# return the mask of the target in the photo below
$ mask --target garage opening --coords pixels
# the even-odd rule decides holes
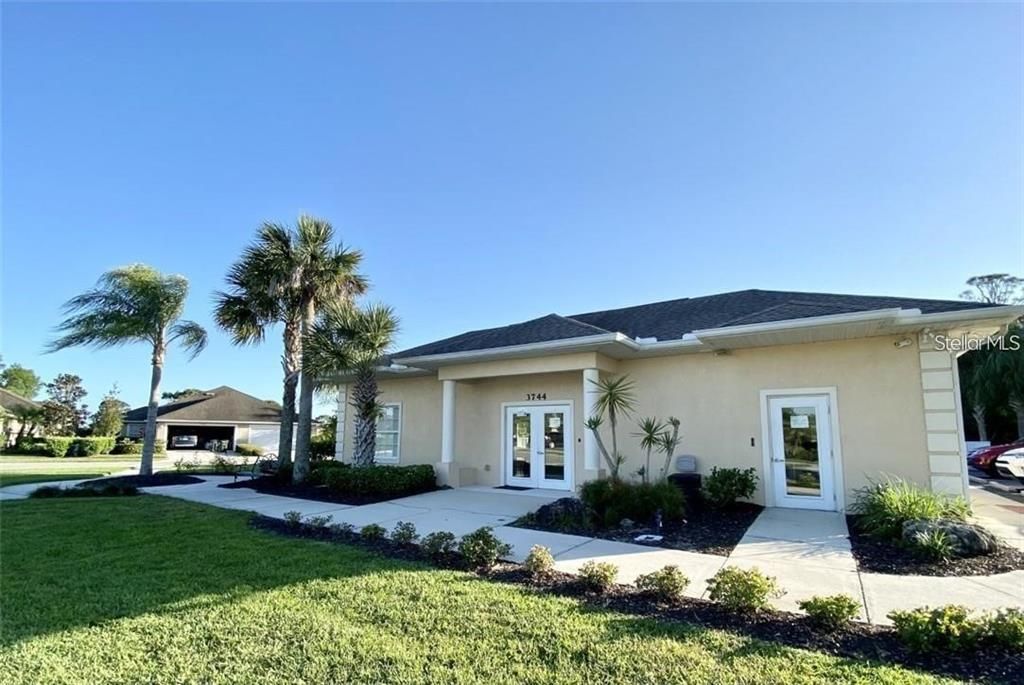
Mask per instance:
[[[167,449],[172,450],[204,450],[217,451],[234,449],[235,426],[203,426],[173,425],[168,427],[168,438]]]

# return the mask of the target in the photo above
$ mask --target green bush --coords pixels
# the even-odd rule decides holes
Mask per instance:
[[[394,527],[390,536],[393,541],[400,544],[415,544],[419,537],[414,524],[410,522],[398,521]]]
[[[74,440],[74,449],[76,456],[88,457],[103,454],[110,454],[115,446],[115,437],[81,437]]]
[[[690,582],[688,577],[675,565],[667,565],[660,570],[638,576],[635,582],[636,587],[641,591],[667,603],[677,602],[683,597],[684,593]]]
[[[41,453],[51,457],[61,458],[71,456],[71,452],[76,438],[72,437],[56,436],[47,436],[41,439]]]
[[[436,531],[423,536],[421,543],[421,547],[426,555],[435,561],[439,561],[454,553],[457,547],[457,543],[455,535],[447,531]]]
[[[432,490],[436,487],[436,479],[433,467],[429,465],[389,466],[378,465],[359,467],[340,464],[325,470],[319,468],[324,484],[333,491],[340,493],[399,497],[411,495]]]
[[[196,471],[200,465],[198,461],[194,460],[189,460],[184,458],[180,458],[173,463],[176,472],[181,473],[188,473]]]
[[[359,534],[365,540],[371,541],[384,539],[386,535],[386,529],[377,524],[369,524],[361,527]]]
[[[143,450],[143,440],[139,439],[118,438],[110,453],[116,455],[141,455]],[[158,455],[162,455],[166,454],[166,446],[162,441],[157,441],[153,452]]]
[[[287,525],[292,528],[298,528],[301,524],[302,520],[302,516],[301,512],[293,510],[283,513],[283,518]]]
[[[549,548],[541,545],[534,545],[531,549],[526,558],[523,565],[526,571],[535,579],[549,576],[554,571],[554,559]]]
[[[769,599],[782,597],[783,592],[778,586],[775,578],[767,576],[757,568],[746,570],[733,566],[727,566],[719,571],[716,575],[707,581],[709,588],[709,598],[734,611],[756,612],[770,607]]]
[[[337,523],[330,525],[330,529],[333,535],[346,536],[346,537],[354,535],[355,531],[354,527],[351,523],[345,522],[341,523]]]
[[[1024,612],[1020,609],[1013,608],[998,611],[985,620],[985,630],[987,641],[1004,648],[1019,652],[1024,652]]]
[[[235,453],[240,456],[253,456],[255,457],[262,456],[264,452],[263,448],[257,445],[249,443],[237,443],[235,446]]]
[[[843,594],[826,596],[815,596],[798,603],[799,608],[806,612],[812,623],[821,628],[829,631],[833,631],[838,629],[858,615],[861,605],[851,596]]]
[[[579,577],[584,586],[589,590],[602,593],[607,592],[615,583],[618,573],[618,567],[612,563],[606,562],[597,562],[592,560],[583,564],[578,571]]]
[[[135,496],[140,493],[135,485],[111,484],[104,485],[94,485],[84,484],[76,487],[64,488],[57,486],[45,486],[38,488],[29,495],[30,498],[66,498]]]
[[[740,499],[750,499],[756,490],[758,479],[755,468],[751,467],[747,469],[713,467],[711,473],[703,479],[702,496],[714,508],[723,509],[733,505]]]
[[[333,519],[333,515],[314,515],[306,517],[305,524],[313,528],[320,529],[325,529],[329,527]]]
[[[680,489],[670,483],[633,483],[606,478],[590,481],[583,484],[580,491],[580,498],[587,508],[596,525],[606,527],[615,527],[624,519],[629,519],[642,524],[650,524],[659,510],[665,520],[677,520],[683,516],[684,499]]]
[[[491,527],[485,526],[463,536],[459,543],[458,549],[472,569],[480,571],[490,570],[497,562],[501,558],[509,555],[512,550],[511,546],[496,537]]]
[[[905,611],[893,611],[888,614],[898,637],[913,651],[922,652],[956,652],[969,650],[978,646],[985,633],[985,622],[971,617],[965,607],[957,605],[948,605],[937,608],[921,608]]]
[[[916,553],[927,560],[939,562],[947,561],[955,556],[951,538],[944,530],[936,529],[926,532],[917,532],[910,543]]]
[[[874,483],[856,491],[852,512],[861,515],[858,524],[866,533],[883,538],[895,540],[901,538],[904,523],[908,521],[948,519],[965,521],[970,512],[969,506],[963,498],[953,497],[930,491],[900,479],[894,479],[881,483]]]
[[[325,461],[334,459],[336,451],[336,444],[333,436],[315,436],[311,439],[310,446],[310,458],[312,462]]]

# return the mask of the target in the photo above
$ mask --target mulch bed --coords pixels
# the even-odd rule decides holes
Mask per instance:
[[[89,481],[88,486],[93,487],[101,487],[109,485],[122,486],[153,487],[202,483],[202,479],[197,477],[175,472],[158,472],[149,476],[122,476],[103,478]]]
[[[1004,545],[991,554],[936,562],[923,559],[912,550],[898,544],[871,536],[863,532],[858,525],[858,516],[848,514],[847,519],[852,552],[860,571],[865,572],[900,575],[947,576],[964,576],[991,575],[1024,569],[1024,552]]]
[[[682,522],[667,522],[660,531],[645,527],[600,529],[582,524],[578,526],[546,527],[540,525],[529,515],[518,520],[511,525],[522,528],[579,535],[635,544],[724,556],[728,556],[763,509],[760,505],[740,502],[723,511],[704,509],[688,513]],[[646,533],[661,534],[664,540],[656,543],[636,543],[634,537]]]
[[[261,493],[315,501],[357,506],[377,503],[428,492],[442,488],[399,494],[375,494],[343,493],[331,490],[323,485],[294,485],[290,483],[283,483],[271,477],[261,477],[253,479],[242,478],[232,483],[221,484],[219,487],[228,489],[249,488]]]
[[[994,682],[1019,682],[1020,673],[1024,672],[1024,654],[986,647],[984,653],[913,653],[900,642],[891,628],[854,622],[831,634],[817,629],[804,615],[774,610],[753,614],[734,613],[709,600],[686,598],[673,605],[664,604],[630,586],[616,585],[608,593],[596,594],[587,590],[574,575],[556,572],[540,580],[534,579],[519,564],[503,563],[481,576],[489,580],[520,586],[535,592],[577,599],[592,607],[669,622],[729,631],[764,641],[855,659],[885,662],[968,680]],[[253,527],[283,535],[351,545],[393,558],[426,562],[440,567],[464,570],[466,565],[459,555],[454,554],[442,559],[427,559],[417,545],[399,544],[386,539],[365,540],[355,533],[308,526],[296,526],[277,519],[256,515],[249,522]]]

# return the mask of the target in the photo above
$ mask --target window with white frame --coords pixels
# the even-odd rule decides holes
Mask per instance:
[[[377,427],[375,461],[384,463],[391,462],[398,462],[400,458],[401,406],[398,402],[391,404],[384,404],[377,420]]]

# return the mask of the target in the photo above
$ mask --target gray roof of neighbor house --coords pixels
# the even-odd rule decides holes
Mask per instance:
[[[260,399],[226,386],[221,386],[210,390],[182,397],[158,407],[158,421],[192,421],[199,422],[210,421],[243,423],[254,422],[279,422],[281,417],[281,409],[279,404],[273,401]],[[127,422],[140,422],[146,420],[147,407],[141,407],[127,411],[123,419]]]
[[[975,302],[872,296],[757,290],[745,290],[721,294],[679,299],[629,307],[563,316],[554,314],[502,327],[473,331],[408,349],[393,355],[392,360],[495,348],[612,333],[620,333],[632,338],[678,339],[692,331],[895,308],[918,309],[923,314],[958,311],[995,306]]]
[[[41,408],[41,405],[29,399],[5,389],[0,388],[0,408],[7,410],[14,410],[21,407],[36,409]]]

